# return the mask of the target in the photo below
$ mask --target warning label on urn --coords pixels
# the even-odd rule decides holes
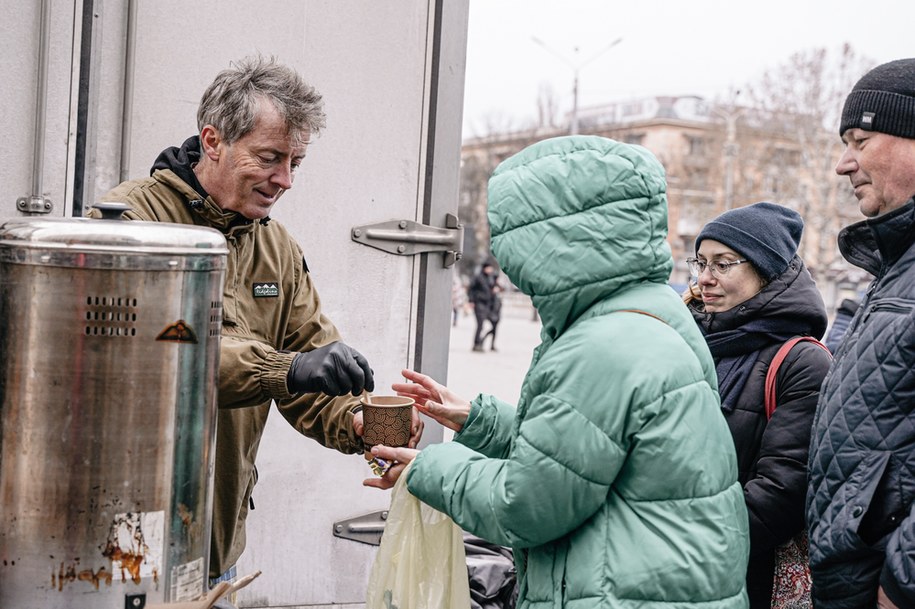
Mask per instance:
[[[157,341],[174,342],[197,344],[198,340],[195,331],[183,320],[179,320],[164,329],[156,338]]]
[[[193,561],[173,567],[171,573],[171,596],[174,601],[179,602],[197,600],[201,594],[204,586],[204,573],[203,558],[199,558]]]

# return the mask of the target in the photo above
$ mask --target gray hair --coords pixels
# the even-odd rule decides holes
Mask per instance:
[[[267,58],[257,55],[232,62],[232,67],[219,73],[203,94],[197,113],[198,131],[208,124],[214,126],[226,143],[231,144],[247,134],[254,128],[261,100],[269,100],[285,120],[289,133],[297,140],[318,134],[326,123],[322,96],[293,69],[278,63],[274,57]]]

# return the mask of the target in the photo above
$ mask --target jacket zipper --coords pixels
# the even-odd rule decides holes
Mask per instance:
[[[862,319],[862,323],[866,323],[873,313],[882,311],[891,313],[904,314],[911,313],[915,307],[912,302],[898,299],[882,299],[875,302],[870,303]]]

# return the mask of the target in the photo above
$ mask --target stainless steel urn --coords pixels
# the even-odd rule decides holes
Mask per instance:
[[[210,529],[219,337],[226,255],[225,239],[216,230],[171,224],[113,220],[16,218],[0,222],[0,608],[119,609],[195,599],[205,592]]]

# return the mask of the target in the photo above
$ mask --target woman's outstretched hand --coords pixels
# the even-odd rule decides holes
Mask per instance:
[[[460,432],[469,415],[471,406],[470,402],[458,396],[428,376],[408,369],[403,369],[402,374],[410,383],[392,383],[392,389],[399,395],[414,399],[417,410],[433,419],[445,427],[456,432]]]
[[[415,449],[407,448],[398,448],[379,445],[377,445],[372,448],[371,452],[374,458],[381,459],[390,464],[388,468],[382,476],[375,478],[371,478],[363,480],[363,485],[383,489],[388,489],[393,487],[405,469],[408,463],[412,461],[420,451]]]

